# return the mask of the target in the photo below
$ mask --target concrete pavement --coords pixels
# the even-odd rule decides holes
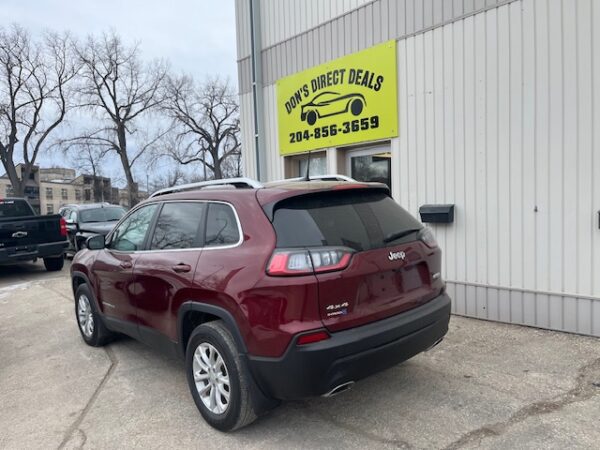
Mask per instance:
[[[189,394],[182,362],[172,360],[133,340],[123,339],[99,350],[84,345],[76,326],[67,268],[61,273],[46,273],[40,263],[12,268],[0,267],[0,448],[274,448],[598,448],[600,441],[600,343],[597,339],[454,317],[446,340],[434,350],[356,384],[353,389],[339,396],[287,403],[245,429],[228,435],[218,432],[205,425]]]

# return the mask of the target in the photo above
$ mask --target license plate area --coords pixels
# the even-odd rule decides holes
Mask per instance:
[[[400,292],[407,293],[418,289],[429,284],[429,278],[426,264],[421,263],[419,264],[413,265],[401,268],[396,271],[396,282]]]

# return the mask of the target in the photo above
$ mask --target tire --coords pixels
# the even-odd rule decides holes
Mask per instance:
[[[363,108],[363,102],[359,99],[355,99],[351,102],[350,107],[351,113],[355,116],[357,116],[362,112]]]
[[[312,126],[313,125],[316,123],[317,119],[317,113],[314,111],[309,111],[307,114],[306,119],[308,124]]]
[[[47,271],[59,271],[63,269],[64,265],[64,255],[59,256],[61,257],[47,258],[43,258],[44,264],[44,265]]]
[[[75,295],[75,312],[77,324],[81,335],[85,343],[93,347],[99,347],[104,345],[111,341],[115,335],[105,327],[100,316],[97,311],[91,292],[87,284],[81,284],[77,289]],[[91,317],[91,330],[90,327],[89,317]]]
[[[186,371],[189,387],[196,406],[207,423],[214,428],[221,431],[232,431],[243,427],[254,421],[257,417],[252,406],[249,377],[251,376],[239,357],[238,350],[230,333],[221,320],[203,324],[196,328],[189,339],[186,354]],[[229,399],[224,395],[229,391]],[[194,379],[197,374],[198,382]],[[211,411],[210,404],[214,405]],[[228,384],[222,381],[226,379]],[[202,397],[200,393],[204,389]],[[210,395],[214,392],[215,396]]]

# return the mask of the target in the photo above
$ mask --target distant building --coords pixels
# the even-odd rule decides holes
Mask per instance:
[[[129,198],[127,189],[121,189],[112,186],[111,178],[84,174],[77,176],[76,170],[69,168],[41,168],[34,166],[25,189],[25,196],[34,209],[39,214],[54,214],[64,205],[74,203],[78,204],[106,202],[129,207]],[[7,197],[15,195],[8,177],[6,174],[0,177],[0,197]],[[147,198],[147,192],[141,191],[137,194],[140,200]],[[21,163],[17,167],[17,172],[22,176],[24,167]]]

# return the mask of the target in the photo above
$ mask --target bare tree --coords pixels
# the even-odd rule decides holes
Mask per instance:
[[[96,177],[102,175],[102,164],[110,152],[110,149],[106,147],[95,145],[89,142],[78,142],[70,140],[62,140],[57,143],[65,155],[69,155],[74,167],[78,172]]]
[[[41,40],[33,40],[30,34],[19,26],[14,25],[8,29],[0,28],[0,158],[16,195],[23,196],[27,182],[37,159],[51,133],[62,123],[69,108],[69,87],[77,74],[79,68],[71,52],[71,37],[67,34],[46,33]],[[21,174],[15,169],[19,161],[23,161],[23,169]]]
[[[176,140],[176,145],[169,146],[166,150],[170,157],[180,164],[200,163],[212,171],[213,178],[219,179],[226,175],[239,175],[240,168],[239,163],[231,162],[240,159],[239,122],[239,107],[236,97],[228,83],[217,78],[208,80],[202,84],[196,84],[193,79],[187,76],[169,79],[166,99],[162,107],[173,120],[179,131]]]
[[[148,114],[157,109],[163,101],[163,89],[167,74],[167,64],[158,60],[147,64],[141,61],[138,45],[126,47],[119,36],[113,32],[99,37],[89,37],[86,43],[78,48],[78,55],[82,65],[82,81],[79,91],[83,106],[91,110],[101,120],[101,125],[71,139],[69,143],[84,143],[117,153],[122,166],[128,188],[130,207],[138,202],[138,188],[134,178],[132,167],[164,135],[164,131],[143,135],[140,123],[146,123]]]

